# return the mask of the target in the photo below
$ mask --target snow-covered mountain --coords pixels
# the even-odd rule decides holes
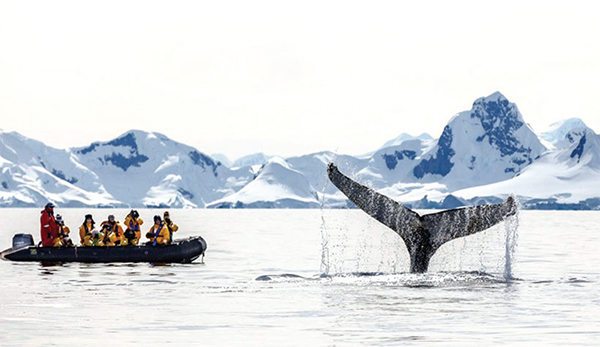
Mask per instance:
[[[571,131],[575,129],[582,128],[587,128],[586,124],[582,120],[578,118],[571,118],[569,119],[563,120],[552,124],[544,131],[540,133],[540,138],[551,145],[547,147],[552,147],[557,143],[565,140],[567,134]]]
[[[240,158],[228,166],[192,147],[172,140],[162,134],[132,130],[110,141],[93,143],[85,147],[66,149],[56,149],[17,133],[0,131],[0,206],[42,206],[49,200],[63,207],[98,206],[103,207],[272,208],[348,207],[353,205],[327,180],[326,165],[334,161],[342,172],[390,197],[416,208],[448,208],[462,205],[501,201],[509,194],[517,194],[527,208],[600,208],[600,137],[581,120],[574,118],[556,123],[537,136],[528,125],[515,105],[497,92],[476,100],[471,110],[458,113],[452,117],[438,138],[432,140],[426,133],[416,137],[404,134],[385,143],[384,147],[360,157],[323,152],[288,158],[272,157],[259,153]]]
[[[16,133],[0,133],[0,164],[2,169],[0,203],[6,206],[40,206],[51,200],[61,206],[137,206],[204,207],[207,203],[241,189],[239,182],[245,182],[251,174],[247,172],[231,171],[210,157],[189,146],[174,141],[161,134],[132,130],[113,140],[106,142],[96,142],[87,147],[59,150],[46,146],[40,142],[26,138]]]
[[[278,157],[274,157],[262,166],[255,179],[242,188],[240,191],[211,203],[208,208],[276,208],[280,207],[289,208],[314,208],[319,206],[319,199],[318,195],[306,177],[299,172],[295,170],[282,158]]]
[[[204,207],[207,203],[224,196],[220,188],[224,187],[230,171],[219,162],[191,147],[174,141],[159,133],[148,133],[140,131],[131,131],[109,142],[96,142],[87,147],[73,149],[72,153],[78,157],[80,162],[96,174],[100,183],[116,200],[139,206]]]
[[[427,141],[434,140],[434,138],[430,135],[426,133],[423,133],[417,136],[414,136],[407,133],[402,133],[401,135],[384,143],[379,149],[382,149],[399,145],[406,141],[411,140],[416,140]]]
[[[38,141],[27,138],[15,132],[0,132],[0,206],[16,207],[21,206],[39,206],[48,201],[53,201],[64,206],[112,206],[120,204],[102,186],[98,181],[96,174],[78,162],[78,158],[67,150],[60,150],[45,145]]]
[[[325,151],[297,157],[293,157],[286,160],[293,169],[299,172],[306,177],[313,188],[318,192],[320,197],[328,207],[345,207],[349,206],[348,200],[341,192],[330,183],[327,174],[327,164],[335,161],[344,172],[355,173],[362,168],[366,164],[366,160],[347,155],[343,155],[328,151]]]
[[[244,156],[237,159],[231,164],[231,167],[245,167],[257,165],[261,165],[265,164],[265,163],[274,156],[267,155],[263,153],[255,153],[248,155]]]
[[[466,199],[478,196],[499,196],[504,197],[512,193],[518,194],[522,199],[526,207],[535,208],[558,208],[581,209],[600,206],[600,137],[580,120],[578,120],[561,127],[555,127],[554,132],[545,132],[545,139],[555,145],[554,150],[549,151],[514,178],[488,185],[468,188],[454,192],[455,195]]]
[[[510,102],[500,93],[496,92],[489,96],[480,98],[475,101],[471,110],[458,113],[450,120],[437,140],[406,140],[396,146],[385,148],[376,152],[365,167],[355,177],[361,181],[400,201],[412,203],[420,202],[424,196],[437,201],[441,201],[454,191],[470,187],[479,186],[507,180],[513,178],[542,155],[547,150],[538,137],[525,122],[516,105]]]
[[[209,155],[215,160],[221,162],[221,164],[227,167],[232,167],[232,163],[230,159],[224,154],[220,153],[214,153]]]
[[[412,172],[423,156],[430,151],[432,147],[437,143],[433,140],[409,139],[396,145],[378,150],[374,153],[365,166],[361,168],[356,177],[374,188],[381,188],[388,187],[390,183],[407,182],[414,182],[415,178]]]
[[[502,181],[513,177],[539,157],[546,149],[532,130],[525,122],[516,105],[510,102],[501,94],[497,92],[487,97],[477,99],[470,111],[462,112],[453,117],[445,128],[436,144],[421,160],[414,168],[412,174],[419,180],[429,182],[437,182],[444,183],[450,190]]]

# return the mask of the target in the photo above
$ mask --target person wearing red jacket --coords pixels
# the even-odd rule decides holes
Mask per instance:
[[[58,226],[54,217],[54,204],[48,203],[45,207],[41,212],[41,231],[42,247],[53,247],[57,238],[59,238],[59,230]]]

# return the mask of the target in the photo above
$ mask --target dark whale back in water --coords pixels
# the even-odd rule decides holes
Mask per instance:
[[[388,197],[358,183],[341,173],[336,166],[331,163],[328,166],[328,175],[331,182],[362,210],[378,221],[395,231],[404,240],[410,256],[410,272],[417,273],[426,272],[431,258],[440,246],[449,241],[485,230],[501,222],[507,217],[516,213],[517,207],[515,200],[510,196],[504,203],[454,209],[421,216]]]

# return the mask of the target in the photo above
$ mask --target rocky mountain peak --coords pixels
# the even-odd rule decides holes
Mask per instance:
[[[424,179],[428,175],[440,177],[455,177],[449,181],[458,186],[472,184],[476,182],[487,183],[507,179],[518,173],[523,168],[532,162],[546,150],[537,137],[525,122],[516,105],[512,103],[501,93],[497,92],[485,97],[479,98],[474,102],[471,110],[459,113],[451,119],[438,140],[436,146],[431,149],[414,168],[413,175],[418,179]]]

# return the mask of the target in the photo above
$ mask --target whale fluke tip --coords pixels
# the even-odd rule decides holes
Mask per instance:
[[[335,163],[331,162],[327,164],[327,171],[328,175],[331,175],[334,170],[338,168],[333,164]]]
[[[508,206],[508,211],[506,215],[508,218],[508,216],[512,216],[516,214],[518,210],[518,204],[516,199],[515,199],[512,195],[507,198],[506,202],[507,208]]]

